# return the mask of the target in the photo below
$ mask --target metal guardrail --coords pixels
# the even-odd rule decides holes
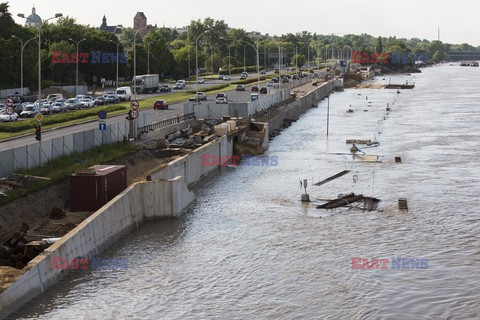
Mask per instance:
[[[196,118],[194,113],[188,113],[190,114],[186,114],[172,118],[153,123],[142,127],[139,127],[138,130],[139,134],[143,134],[156,130],[160,129],[165,128],[172,125],[178,124],[185,121],[190,120],[195,120]]]

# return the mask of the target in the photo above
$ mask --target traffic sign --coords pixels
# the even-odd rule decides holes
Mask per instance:
[[[98,118],[103,120],[106,119],[107,115],[107,112],[104,110],[102,110],[98,112]]]
[[[101,131],[105,131],[107,127],[106,123],[104,122],[100,122],[99,125],[99,130]]]
[[[138,118],[139,114],[139,111],[137,110],[132,110],[131,113],[132,118],[134,119]]]
[[[42,121],[44,117],[41,113],[37,113],[35,116],[35,119],[39,122],[41,122]]]
[[[9,105],[6,109],[6,113],[9,115],[12,115],[14,112],[14,108],[10,106]]]
[[[5,101],[5,102],[8,107],[11,107],[14,103],[13,99],[9,98],[8,97]]]
[[[130,104],[131,108],[135,110],[138,109],[139,105],[139,102],[136,100],[132,100]]]

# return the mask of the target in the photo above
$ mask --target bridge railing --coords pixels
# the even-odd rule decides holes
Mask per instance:
[[[173,118],[167,119],[147,125],[138,128],[138,133],[143,134],[148,133],[148,132],[160,129],[165,128],[172,125],[178,124],[185,121],[190,120],[195,120],[196,118],[194,113],[188,113],[190,114],[185,114],[181,116],[178,116]]]

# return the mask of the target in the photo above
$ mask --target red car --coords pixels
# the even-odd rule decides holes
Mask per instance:
[[[164,110],[168,109],[168,103],[164,100],[156,100],[154,104],[154,110]]]
[[[259,90],[259,89],[258,85],[253,85],[251,89],[252,92],[258,92]]]

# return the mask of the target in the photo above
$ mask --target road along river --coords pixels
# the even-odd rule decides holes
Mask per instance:
[[[326,138],[326,98],[271,142],[269,154],[278,156],[278,166],[242,166],[235,168],[225,168],[208,177],[196,186],[197,204],[180,219],[151,222],[144,225],[102,254],[101,258],[128,259],[128,268],[119,270],[79,270],[25,305],[11,318],[70,319],[349,319],[471,319],[480,317],[480,251],[479,176],[480,68],[441,65],[411,76],[378,77],[376,82],[403,83],[407,80],[416,82],[414,90],[397,90],[350,89],[330,95],[330,129]],[[381,199],[378,211],[366,211],[344,208],[326,211],[313,205],[349,192],[361,193]],[[380,144],[377,148],[362,148],[368,155],[379,155],[381,162],[369,163],[352,158],[346,139],[373,139],[375,135]],[[387,269],[352,269],[352,257],[388,259]],[[422,269],[393,269],[392,258],[424,259]],[[298,181],[308,179],[308,192],[314,203],[302,204],[299,200],[303,189]],[[348,174],[321,186],[310,185],[345,169],[352,171]],[[398,210],[398,197],[408,198],[409,211]],[[395,156],[402,157],[402,163],[394,163]],[[387,114],[386,103],[393,109]],[[351,106],[354,113],[345,112]]]

